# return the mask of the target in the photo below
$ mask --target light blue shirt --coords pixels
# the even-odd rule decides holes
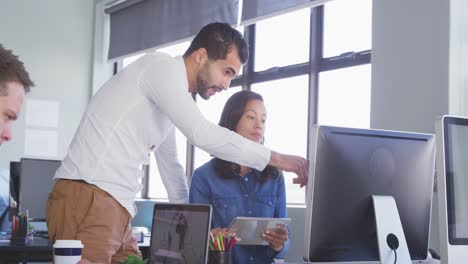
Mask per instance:
[[[237,176],[230,179],[222,178],[216,174],[214,167],[214,159],[195,170],[191,182],[189,195],[190,203],[205,204],[211,204],[213,209],[211,229],[218,227],[224,228],[228,227],[235,217],[239,216],[256,217],[276,217],[278,218],[287,217],[285,188],[283,175],[280,173],[277,178],[270,178],[261,184],[257,179],[260,173],[259,171],[253,170],[244,177]],[[234,247],[231,253],[231,260],[233,264],[236,263],[243,264],[272,263],[274,258],[279,259],[283,259],[288,251],[289,245],[289,239],[281,251],[277,254],[268,246],[254,246],[238,245]]]

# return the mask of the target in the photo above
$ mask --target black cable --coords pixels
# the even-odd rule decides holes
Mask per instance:
[[[397,262],[397,254],[396,250],[399,246],[399,242],[397,237],[393,234],[391,233],[387,235],[387,244],[391,250],[392,249],[394,252],[395,257],[394,264],[398,263]]]

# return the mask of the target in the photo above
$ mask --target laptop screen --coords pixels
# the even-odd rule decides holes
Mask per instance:
[[[156,263],[175,264],[202,264],[206,263],[208,251],[208,241],[211,219],[211,205],[176,204],[158,203],[154,207],[150,244],[149,261],[150,264]]]

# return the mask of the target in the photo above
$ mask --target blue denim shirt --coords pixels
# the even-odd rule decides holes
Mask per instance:
[[[243,177],[237,177],[230,179],[221,178],[216,173],[214,169],[214,159],[195,170],[191,182],[189,195],[190,203],[205,204],[211,204],[213,209],[211,229],[218,227],[224,228],[228,227],[235,217],[239,216],[258,217],[287,217],[285,188],[283,175],[281,174],[275,179],[269,179],[261,184],[257,179],[259,172],[255,170]],[[236,245],[231,254],[231,260],[233,264],[236,263],[243,264],[272,263],[274,258],[279,259],[284,259],[289,247],[289,239],[281,251],[277,254],[268,246],[256,246]]]

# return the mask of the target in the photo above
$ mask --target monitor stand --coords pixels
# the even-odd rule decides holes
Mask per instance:
[[[372,195],[373,204],[375,215],[380,262],[382,264],[411,264],[411,260],[408,248],[399,215],[395,200],[392,196],[388,196]],[[393,249],[397,250],[395,255],[395,253]]]

